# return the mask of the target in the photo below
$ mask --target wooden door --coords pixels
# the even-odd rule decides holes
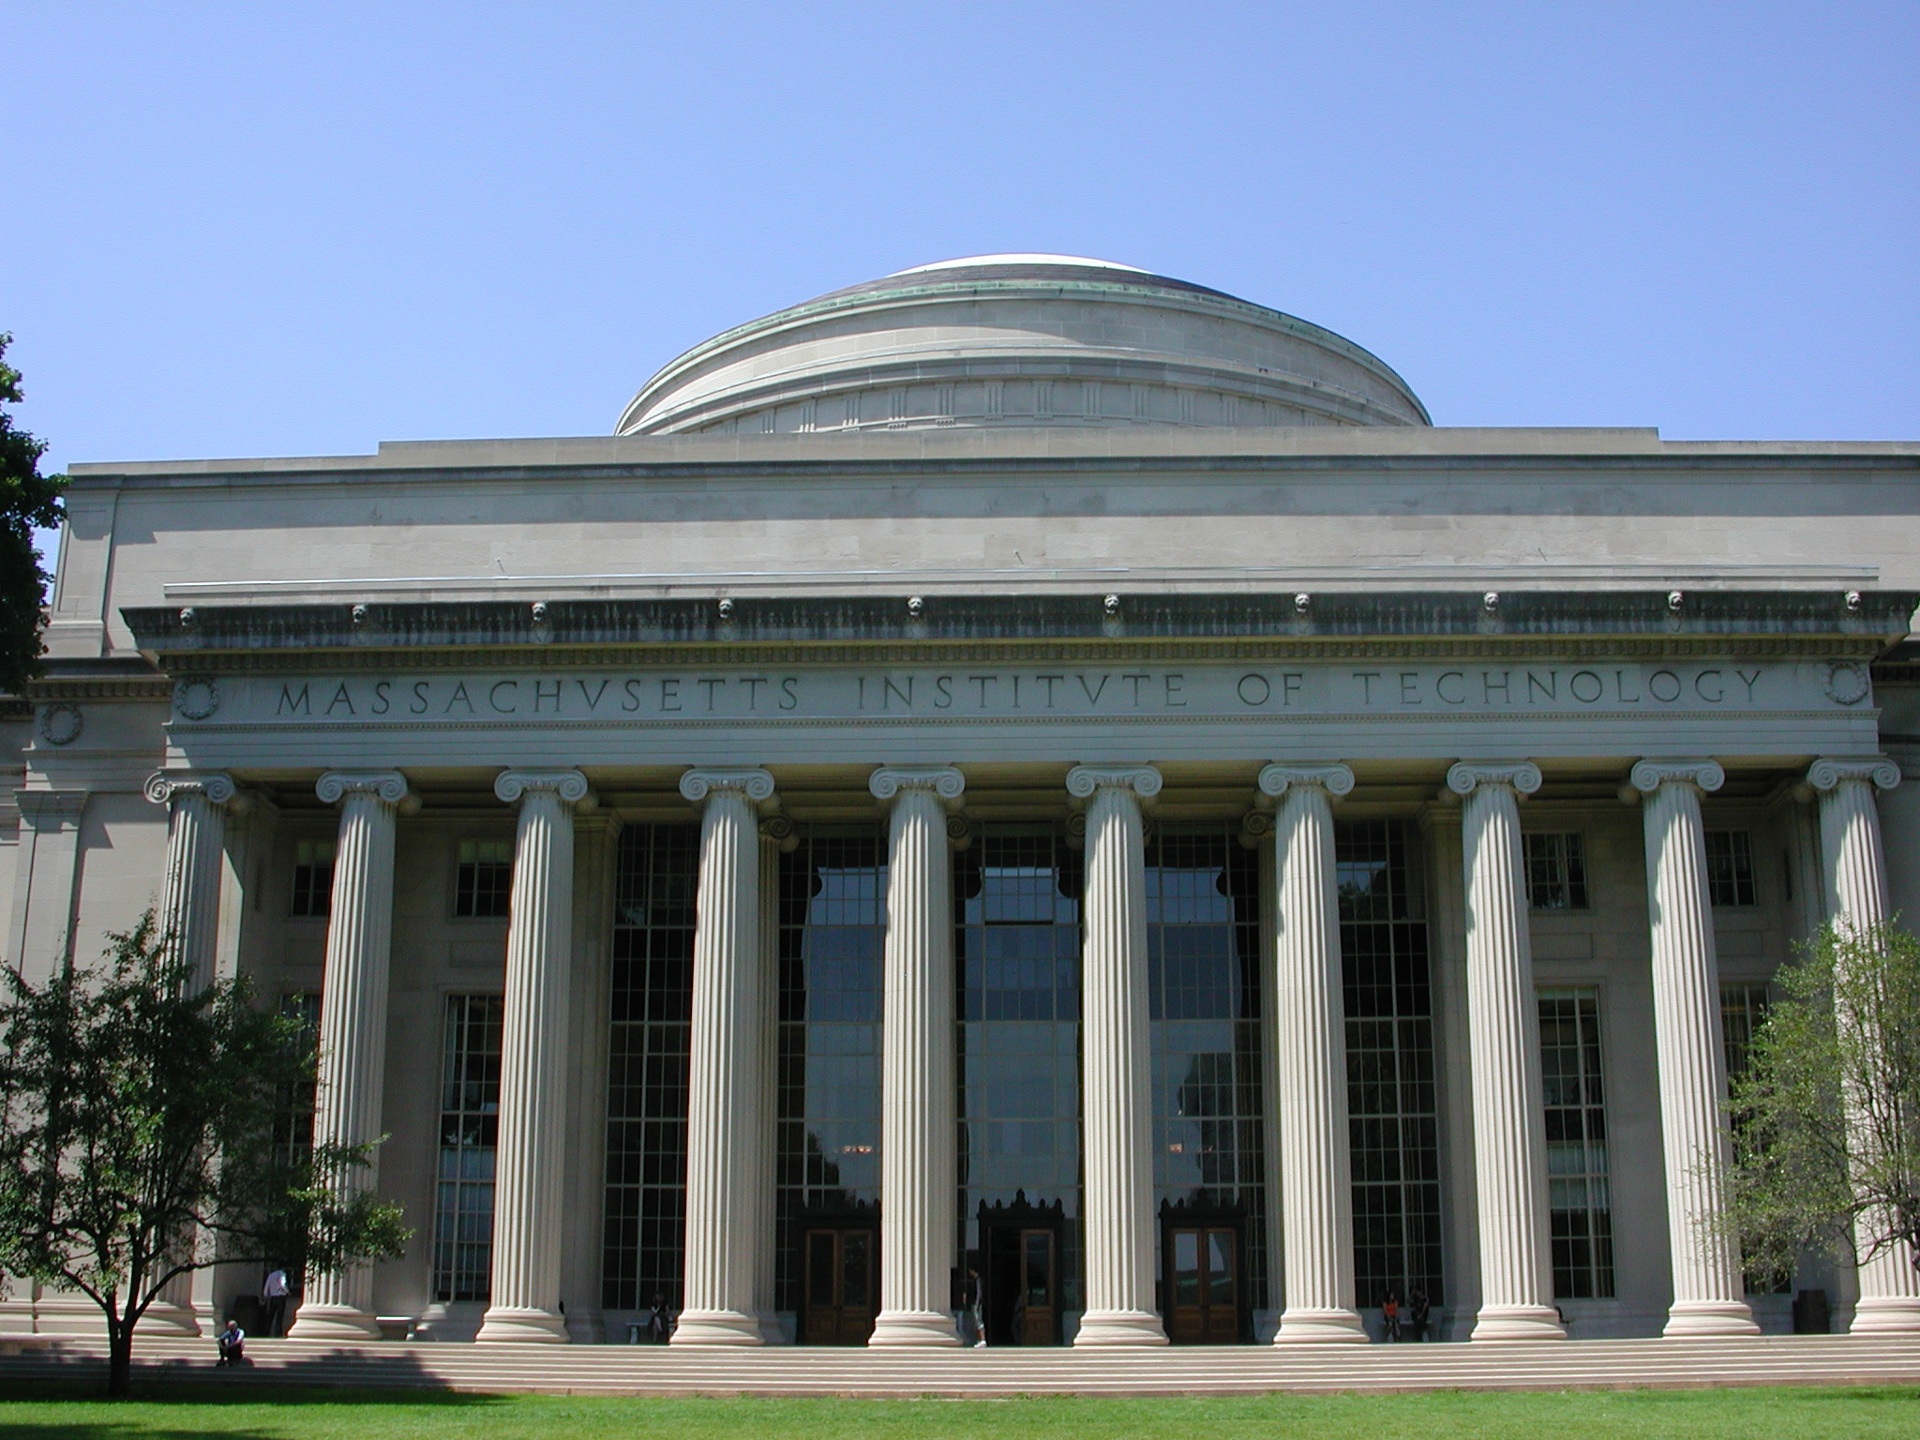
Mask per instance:
[[[1170,1339],[1177,1343],[1230,1344],[1240,1340],[1239,1291],[1239,1251],[1237,1230],[1230,1227],[1194,1226],[1170,1228],[1166,1235],[1171,1248],[1169,1267],[1171,1283]]]
[[[1017,1343],[1024,1346],[1054,1344],[1056,1335],[1058,1296],[1055,1235],[1050,1229],[1028,1229],[1020,1232],[1020,1288],[1016,1311]]]
[[[802,1343],[824,1345],[861,1345],[870,1337],[874,1325],[877,1276],[875,1233],[869,1229],[813,1228],[805,1233],[805,1303],[800,1325]]]

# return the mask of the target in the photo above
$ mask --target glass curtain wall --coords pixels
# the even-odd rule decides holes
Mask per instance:
[[[439,1302],[483,1302],[490,1298],[494,1186],[502,1060],[503,999],[497,995],[449,995],[444,1020],[443,1077],[433,1260],[434,1297]]]
[[[602,1304],[609,1310],[636,1310],[650,1304],[657,1291],[677,1310],[682,1297],[690,1029],[698,828],[690,825],[632,825],[621,833],[617,858],[611,981]]]
[[[879,1201],[881,1001],[887,874],[885,832],[874,825],[848,828],[802,827],[797,848],[781,857],[779,927],[778,1125],[776,1187],[776,1306],[785,1311],[799,1308],[803,1282],[800,1237],[802,1217],[857,1213]]]
[[[1146,884],[1154,1119],[1155,1203],[1239,1209],[1248,1303],[1255,1309],[1268,1305],[1261,1070],[1262,954],[1259,891],[1260,851],[1246,847],[1224,828],[1161,831],[1146,848]]]
[[[1612,1298],[1614,1290],[1609,1164],[1597,989],[1542,990],[1538,996],[1550,1199],[1551,1250],[1556,1299]]]
[[[989,1275],[979,1223],[980,1206],[1014,1206],[1021,1197],[1038,1211],[1061,1207],[1056,1305],[1061,1312],[1083,1310],[1080,1222],[1081,1166],[1079,1045],[1082,860],[1052,828],[986,825],[970,846],[955,855],[959,1208],[966,1262]]]
[[[1353,1192],[1356,1298],[1361,1306],[1379,1306],[1390,1290],[1404,1301],[1414,1286],[1423,1287],[1435,1306],[1443,1303],[1437,1100],[1434,1071],[1429,941],[1417,841],[1403,820],[1377,819],[1335,823],[1335,843],[1343,965]]]

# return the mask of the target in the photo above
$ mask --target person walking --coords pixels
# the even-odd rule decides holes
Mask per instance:
[[[1399,1301],[1396,1291],[1390,1290],[1386,1294],[1382,1307],[1385,1340],[1390,1343],[1399,1342],[1402,1337],[1402,1328]]]
[[[262,1304],[261,1330],[263,1338],[277,1337],[283,1333],[285,1312],[289,1295],[289,1282],[284,1268],[276,1266],[266,1275],[261,1294]]]
[[[969,1267],[962,1289],[962,1308],[960,1320],[960,1335],[963,1345],[972,1347],[984,1344],[983,1305],[982,1284],[977,1268]]]

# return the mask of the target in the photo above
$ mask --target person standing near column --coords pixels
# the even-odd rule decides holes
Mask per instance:
[[[577,770],[502,772],[495,781],[495,796],[518,809],[507,944],[490,1302],[476,1340],[566,1342],[569,1337],[560,1307],[560,1201],[565,1154],[567,986],[571,966],[574,865],[573,810],[588,799],[587,779]]]
[[[1861,935],[1888,921],[1889,913],[1886,871],[1876,790],[1894,789],[1902,777],[1898,764],[1885,756],[1856,759],[1822,758],[1811,767],[1807,779],[1819,795],[1820,833],[1829,914],[1836,929]],[[1866,1258],[1858,1268],[1859,1295],[1850,1334],[1920,1334],[1920,1272],[1916,1272],[1911,1244],[1898,1240]],[[1865,1253],[1870,1237],[1856,1230],[1856,1239]]]
[[[315,792],[324,803],[341,805],[324,965],[315,1143],[345,1146],[368,1144],[380,1137],[392,921],[396,814],[408,795],[407,781],[399,772],[329,772],[319,779]],[[299,1339],[379,1339],[380,1332],[373,1306],[371,1267],[357,1264],[342,1271],[310,1274],[290,1336]],[[378,1178],[375,1164],[334,1177],[334,1183],[355,1190],[373,1189]]]
[[[1727,1088],[1715,938],[1707,876],[1701,797],[1724,784],[1723,769],[1711,759],[1642,760],[1631,769],[1631,784],[1647,798],[1643,804],[1657,1057],[1674,1300],[1664,1332],[1667,1336],[1756,1334],[1735,1243],[1725,1226],[1730,1148],[1724,1111]]]
[[[1469,1028],[1482,1303],[1471,1336],[1473,1340],[1564,1339],[1552,1291],[1538,1008],[1533,972],[1517,800],[1541,787],[1541,772],[1530,762],[1459,762],[1447,774],[1448,787],[1463,798],[1463,861],[1466,906]]]
[[[1163,1345],[1168,1341],[1155,1304],[1151,1131],[1152,1110],[1146,928],[1143,803],[1159,793],[1163,782],[1158,770],[1149,765],[1081,766],[1067,775],[1069,794],[1087,802],[1082,993],[1083,1109],[1085,1177],[1084,1227],[1087,1306],[1074,1342],[1076,1346]]]
[[[762,1230],[752,1206],[763,1188],[752,1179],[751,1168],[761,1162],[761,1107],[770,1102],[761,1079],[762,1037],[759,1021],[764,993],[759,808],[773,797],[774,778],[763,769],[694,769],[681,776],[680,791],[702,809],[691,1020],[684,1299],[672,1345],[758,1345],[764,1343],[755,1304],[756,1253]]]
[[[956,1158],[952,872],[946,813],[964,791],[964,777],[955,767],[882,767],[870,776],[870,793],[890,806],[886,937],[884,954],[882,1060],[881,1308],[868,1343],[873,1346],[957,1346],[959,1341],[949,1301],[954,1245]]]
[[[1355,779],[1347,765],[1270,765],[1259,772],[1259,789],[1280,801],[1274,827],[1276,953],[1273,970],[1275,1038],[1271,1093],[1280,1112],[1282,1229],[1286,1302],[1274,1343],[1368,1343],[1355,1306],[1343,984],[1331,799],[1351,793]]]

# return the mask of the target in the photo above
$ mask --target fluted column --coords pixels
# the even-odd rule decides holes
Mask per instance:
[[[158,919],[160,930],[170,950],[188,967],[187,983],[195,993],[214,982],[225,834],[225,810],[238,794],[231,777],[221,772],[162,771],[151,775],[144,786],[148,800],[168,807],[169,828],[165,879]]]
[[[1482,1302],[1472,1334],[1473,1340],[1564,1339],[1553,1301],[1548,1230],[1548,1204],[1537,996],[1533,976],[1518,808],[1518,796],[1535,792],[1542,782],[1538,768],[1529,762],[1463,762],[1449,770],[1448,786],[1463,798],[1463,860],[1466,901],[1469,1023]]]
[[[891,803],[886,931],[883,978],[881,1198],[881,1305],[870,1346],[957,1346],[959,1341],[949,1301],[949,1272],[953,1261],[956,1152],[952,876],[946,810],[963,794],[964,777],[953,767],[885,767],[870,775],[870,790],[877,799]]]
[[[677,1345],[759,1345],[762,1339],[754,1295],[760,1227],[752,1209],[760,1189],[753,1177],[762,1103],[760,1010],[762,959],[758,806],[773,797],[773,776],[760,769],[695,769],[681,776],[681,794],[702,808],[691,1022],[684,1307],[671,1340]]]
[[[567,983],[571,967],[574,866],[573,807],[587,799],[588,783],[578,770],[508,771],[499,774],[493,788],[501,802],[519,805],[507,939],[490,1303],[476,1340],[565,1342],[569,1337],[560,1307],[561,1197],[565,1154]]]
[[[408,796],[407,782],[399,772],[331,772],[322,776],[315,789],[321,801],[341,806],[324,966],[315,1144],[358,1145],[381,1136],[397,808]],[[371,1267],[358,1264],[339,1272],[309,1274],[292,1337],[304,1339],[362,1339],[380,1336],[373,1306]],[[355,1167],[333,1181],[357,1191],[375,1187],[376,1167]]]
[[[168,841],[164,881],[158,916],[160,935],[172,959],[184,967],[183,983],[191,994],[206,990],[215,980],[225,833],[225,809],[237,796],[233,781],[224,773],[164,769],[149,777],[144,787],[148,800],[168,808]],[[151,1329],[198,1335],[205,1329],[194,1305],[195,1272],[186,1272],[171,1279],[145,1317]],[[211,1237],[202,1235],[189,1244],[211,1245]]]
[[[763,1344],[777,1345],[790,1343],[776,1311],[778,1112],[777,1090],[780,982],[780,856],[799,845],[791,820],[774,814],[760,820],[761,994],[757,1021],[761,1058],[756,1150],[749,1171],[755,1194],[749,1206],[757,1231],[753,1284],[754,1308]]]
[[[1282,1227],[1286,1302],[1274,1343],[1323,1342],[1368,1343],[1355,1306],[1343,986],[1331,800],[1350,793],[1355,779],[1346,765],[1273,765],[1260,771],[1258,788],[1281,801],[1275,819],[1276,950],[1273,974],[1275,1026],[1272,1095],[1279,1112]]]
[[[1897,764],[1884,756],[1859,759],[1820,759],[1810,769],[1808,779],[1820,797],[1820,831],[1829,912],[1836,928],[1862,933],[1889,919],[1886,868],[1875,789],[1892,789],[1902,778]],[[1898,1240],[1873,1254],[1858,1267],[1859,1297],[1850,1333],[1920,1334],[1920,1272],[1915,1271],[1912,1245]],[[1882,1225],[1868,1224],[1856,1230],[1856,1242],[1865,1254],[1873,1231],[1885,1232]]]
[[[1729,1142],[1724,1111],[1727,1084],[1715,938],[1706,866],[1700,795],[1718,790],[1725,781],[1721,766],[1709,759],[1642,760],[1631,769],[1631,784],[1647,797],[1643,808],[1650,919],[1651,959],[1673,1293],[1666,1336],[1758,1334],[1748,1305],[1737,1245],[1726,1226]]]
[[[1158,794],[1164,782],[1153,766],[1076,766],[1066,778],[1070,795],[1087,802],[1083,914],[1082,1017],[1086,1309],[1074,1342],[1078,1346],[1167,1344],[1155,1299],[1151,1132],[1152,1109],[1142,802]]]

